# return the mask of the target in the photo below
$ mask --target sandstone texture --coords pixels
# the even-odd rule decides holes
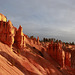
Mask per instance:
[[[0,13],[0,21],[6,22],[7,20],[6,16],[4,16],[4,15]]]
[[[1,41],[6,44],[10,47],[12,47],[12,45],[14,42],[15,30],[15,29],[12,24],[10,20],[7,22],[0,21],[0,41]]]
[[[17,30],[17,28],[13,26],[12,22],[9,19],[7,22],[7,18],[4,15],[0,13],[0,75],[75,75],[75,53],[74,55],[75,50],[74,50],[75,48],[71,47],[72,48],[68,48],[64,46],[58,42],[59,43],[54,43],[53,41],[49,42],[41,42],[39,41],[39,37],[35,38],[30,38],[26,35],[23,32],[23,28],[22,30],[21,24]],[[66,70],[64,69],[65,67],[66,69]]]
[[[24,35],[22,31],[22,27],[20,25],[19,28],[16,32],[15,37],[15,43],[19,49],[26,47],[25,40],[26,40]]]

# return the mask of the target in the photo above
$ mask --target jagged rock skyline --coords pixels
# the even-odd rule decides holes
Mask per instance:
[[[33,75],[52,75],[50,74],[55,75],[60,75],[64,74],[65,75],[65,74],[69,75],[70,74],[74,75],[75,74],[74,70],[75,72],[75,45],[71,45],[66,43],[60,42],[55,42],[54,40],[48,41],[44,42],[46,41],[41,41],[40,43],[39,38],[38,36],[36,40],[36,38],[32,36],[33,37],[28,37],[27,35],[23,33],[23,28],[22,30],[21,24],[17,30],[17,28],[13,26],[12,22],[9,19],[7,22],[7,18],[2,14],[0,14],[0,53],[1,57],[0,55],[0,60],[2,60],[2,56],[3,57],[8,60],[11,64],[11,66],[15,66],[16,68],[17,70],[17,68],[24,74],[28,75],[32,75],[32,73],[34,73]],[[5,71],[6,70],[8,69],[5,69],[10,67],[6,67],[2,64],[0,67],[0,74],[2,75],[6,75],[4,74],[9,72],[9,74],[8,75],[13,71],[9,71],[9,70],[5,72],[2,71],[2,67],[4,67]],[[30,65],[32,62],[34,66],[31,66],[31,69],[29,65]],[[51,67],[51,64],[55,66],[54,69]],[[45,73],[42,69],[40,68],[44,68],[45,69]],[[58,67],[59,66],[60,66],[59,68],[61,69],[57,69]],[[21,57],[20,58],[20,59],[17,58]],[[28,59],[27,61],[25,60],[27,59]],[[40,67],[38,66],[39,64],[40,66]],[[19,73],[18,70],[17,73]],[[43,63],[40,62],[42,61]],[[0,62],[0,64],[1,63],[3,62]],[[26,59],[24,58],[26,57]],[[30,53],[32,54],[29,54]],[[29,56],[29,59],[28,58]],[[30,64],[29,63],[30,61]],[[52,62],[54,63],[51,63]],[[56,64],[57,62],[57,65]],[[34,69],[36,70],[33,70]]]
[[[0,12],[4,14],[4,15],[8,17],[8,19],[12,19],[11,20],[15,27],[16,25],[17,29],[19,24],[22,25],[23,29],[25,34],[29,35],[40,36],[40,38],[46,37],[50,37],[57,38],[63,41],[74,41],[75,43],[75,29],[74,31],[75,25],[75,1],[73,0],[68,0],[64,1],[66,0],[59,1],[61,0],[40,0],[42,1],[38,0],[38,1],[33,0],[31,1],[32,0],[25,1],[27,0],[19,1],[15,0],[11,1],[10,0],[4,1],[6,0],[1,0],[0,5],[0,10],[1,10]]]

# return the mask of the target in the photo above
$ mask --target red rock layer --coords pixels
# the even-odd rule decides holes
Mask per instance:
[[[75,69],[75,53],[74,55],[75,51],[75,50],[73,51],[70,49],[64,48],[66,49],[62,48],[62,44],[56,43],[52,43],[50,44],[49,44],[47,53],[54,59],[58,62],[61,67],[66,67],[67,65],[70,69],[71,68]],[[70,51],[69,52],[69,50],[70,50]]]
[[[22,31],[22,27],[20,25],[19,28],[16,32],[15,37],[15,43],[19,49],[26,47],[25,41],[25,37]]]
[[[15,29],[12,24],[10,20],[7,22],[0,21],[0,41],[6,44],[10,47],[12,47],[12,45],[14,42],[15,30]]]

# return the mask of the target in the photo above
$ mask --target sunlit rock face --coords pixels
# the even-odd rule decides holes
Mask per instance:
[[[12,48],[12,45],[15,43],[19,49],[24,48],[26,46],[25,43],[26,37],[22,31],[22,27],[20,25],[18,30],[17,28],[13,26],[12,22],[11,22],[9,19],[7,23],[7,18],[2,14],[0,12],[0,41],[6,44],[10,47]]]
[[[0,41],[6,44],[10,47],[12,48],[12,45],[15,43],[19,49],[20,49],[26,46],[25,43],[26,38],[23,32],[22,31],[22,27],[20,25],[18,30],[17,28],[13,26],[12,22],[11,22],[9,19],[7,23],[7,18],[2,14],[0,12]]]
[[[37,44],[41,44],[39,42],[39,37],[37,37]]]
[[[15,43],[19,49],[26,47],[25,46],[25,37],[22,31],[23,30],[21,26],[19,26],[19,28],[16,32],[15,39]]]
[[[10,20],[7,22],[7,41],[8,41],[10,42],[8,43],[10,47],[11,47],[14,42],[15,30],[15,29],[12,24]],[[9,40],[10,40],[11,41],[9,41]]]
[[[10,47],[12,47],[12,45],[14,42],[15,30],[15,29],[12,24],[10,20],[8,22],[0,21],[0,41],[6,44]]]
[[[0,21],[6,22],[7,20],[7,19],[4,15],[0,13]]]

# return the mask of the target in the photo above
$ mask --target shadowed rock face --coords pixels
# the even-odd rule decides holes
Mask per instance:
[[[62,47],[62,44],[57,43],[53,43],[52,45],[52,43],[48,45],[48,49],[47,53],[55,60],[58,62],[61,67],[63,67],[63,68],[68,66],[70,69],[75,69],[75,49],[74,47],[72,51],[72,48],[70,48]]]

